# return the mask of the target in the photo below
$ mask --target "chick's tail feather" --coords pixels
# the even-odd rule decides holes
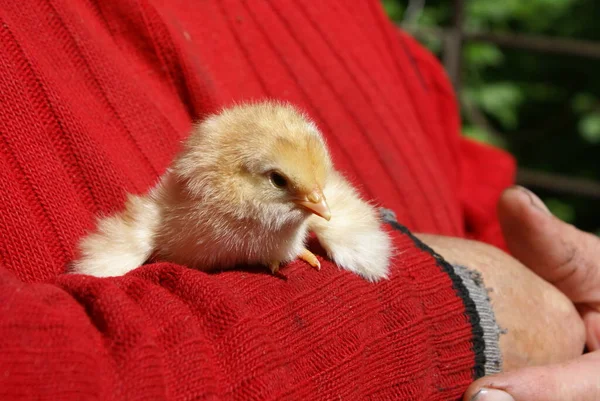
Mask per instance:
[[[392,256],[392,242],[388,235],[382,228],[377,209],[360,198],[359,194],[355,190],[340,173],[334,172],[327,182],[324,193],[331,210],[331,220],[327,221],[317,216],[310,216],[309,227],[315,234],[323,247],[336,264],[342,268],[357,274],[369,281],[377,281],[388,277],[390,260]]]
[[[144,264],[150,257],[154,250],[154,237],[156,229],[160,223],[160,209],[150,196],[144,196],[128,195],[125,209],[118,214],[99,219],[96,230],[81,240],[79,247],[79,259],[73,262],[71,273],[87,274],[99,277],[120,276]]]

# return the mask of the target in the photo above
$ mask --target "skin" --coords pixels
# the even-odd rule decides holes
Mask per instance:
[[[466,240],[429,235],[419,235],[422,239],[450,261],[476,268],[482,272],[487,287],[492,287],[491,299],[500,325],[508,329],[508,333],[501,337],[501,348],[505,365],[503,373],[479,379],[470,386],[464,396],[464,400],[490,401],[545,401],[600,400],[600,346],[600,239],[563,222],[551,215],[539,198],[524,188],[516,187],[505,191],[498,205],[499,219],[512,257],[488,245]],[[592,352],[581,356],[584,342]]]
[[[499,326],[508,330],[499,340],[503,358],[503,370],[508,371],[527,366],[532,366],[564,361],[579,355],[583,349],[584,337],[584,328],[575,308],[566,296],[532,272],[517,260],[499,249],[483,243],[457,238],[420,234],[418,237],[451,263],[473,268],[481,272],[486,287],[492,289],[489,295]]]
[[[600,399],[600,346],[600,239],[563,222],[551,215],[540,199],[526,189],[516,188],[505,191],[499,204],[499,218],[511,253],[535,272],[565,294],[577,306],[585,327],[587,345],[591,352],[563,362],[527,368],[480,379],[471,385],[464,396],[465,400],[477,399],[477,401],[503,400],[530,401],[588,401]]]

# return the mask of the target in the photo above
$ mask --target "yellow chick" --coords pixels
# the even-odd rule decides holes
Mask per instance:
[[[203,270],[233,267],[240,264],[262,264],[277,272],[281,264],[300,258],[319,270],[320,262],[304,245],[309,231],[314,231],[329,256],[340,266],[372,281],[387,277],[391,246],[390,239],[381,228],[376,210],[361,199],[356,192],[334,168],[323,138],[316,125],[290,105],[272,102],[234,106],[209,117],[194,127],[181,152],[155,186],[144,196],[129,195],[124,210],[118,214],[99,219],[96,230],[82,239],[79,245],[79,259],[74,262],[72,272],[101,276],[115,276],[122,275],[140,266],[154,254],[161,259]]]

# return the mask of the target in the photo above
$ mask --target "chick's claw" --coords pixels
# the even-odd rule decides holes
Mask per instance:
[[[280,262],[273,262],[269,264],[269,268],[273,276],[282,280],[287,281],[288,279],[280,270]]]
[[[315,255],[313,253],[306,249],[304,249],[298,257],[300,259],[306,262],[318,271],[320,271],[321,267],[321,265],[319,261]]]
[[[273,275],[277,275],[279,272],[280,266],[280,262],[274,262],[270,263],[269,267]]]

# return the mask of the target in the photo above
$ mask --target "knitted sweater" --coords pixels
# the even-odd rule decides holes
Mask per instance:
[[[458,110],[448,80],[435,59],[387,20],[378,1],[284,0],[0,0],[0,400],[152,400],[457,399],[473,379],[486,373],[492,359],[482,318],[470,281],[413,238],[411,230],[467,237],[503,245],[494,209],[500,192],[513,181],[513,159],[498,151],[460,138]],[[306,110],[325,134],[335,162],[366,197],[395,212],[399,223],[389,227],[398,253],[389,281],[371,284],[326,262],[319,273],[296,261],[283,268],[287,281],[246,268],[211,275],[169,263],[150,264],[121,277],[104,279],[62,274],[74,255],[75,243],[94,223],[94,216],[121,208],[126,192],[144,192],[166,168],[195,119],[233,102],[267,97],[287,100]]]

